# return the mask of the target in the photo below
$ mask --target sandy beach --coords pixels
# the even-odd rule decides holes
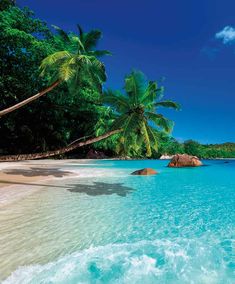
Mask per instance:
[[[76,162],[73,160],[46,160],[42,161],[28,161],[8,163],[0,163],[0,207],[13,202],[29,194],[33,193],[43,187],[50,185],[51,181],[57,179],[68,177],[77,176],[77,174],[73,171],[65,170],[61,168],[65,166]],[[82,160],[81,163],[85,163]]]
[[[0,207],[7,205],[20,199],[27,195],[34,193],[42,188],[48,187],[54,183],[52,181],[70,178],[93,178],[101,176],[111,176],[113,175],[112,171],[105,169],[97,168],[94,160],[85,159],[69,159],[59,160],[46,159],[42,160],[25,161],[15,162],[10,162],[0,163]]]

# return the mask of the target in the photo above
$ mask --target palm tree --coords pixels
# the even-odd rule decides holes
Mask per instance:
[[[44,95],[52,90],[61,83],[65,82],[74,89],[78,88],[86,80],[90,82],[95,86],[100,87],[106,79],[105,68],[103,63],[97,59],[101,56],[110,54],[110,52],[103,50],[100,51],[95,49],[96,46],[102,35],[101,31],[93,30],[88,33],[83,32],[80,26],[78,26],[79,30],[79,35],[67,34],[59,28],[55,27],[64,43],[66,50],[56,52],[50,55],[43,60],[40,66],[42,76],[50,75],[52,82],[50,86],[36,94],[10,107],[0,111],[0,117],[18,109]]]
[[[172,108],[177,110],[180,108],[179,104],[172,101],[161,101],[163,94],[163,87],[158,88],[157,82],[153,81],[147,81],[145,76],[142,72],[134,71],[125,78],[125,95],[119,92],[107,91],[104,97],[104,102],[112,106],[115,111],[117,117],[114,122],[113,129],[122,129],[120,140],[122,142],[125,152],[131,147],[138,149],[144,144],[146,148],[146,156],[149,157],[152,155],[152,149],[158,151],[159,131],[163,131],[167,133],[170,133],[173,127],[173,122],[157,112],[158,107],[163,107]]]
[[[112,125],[108,131],[96,137],[83,141],[79,138],[67,146],[54,151],[49,151],[41,153],[6,156],[0,157],[0,161],[9,161],[33,159],[45,158],[66,153],[80,147],[101,141],[113,135],[121,135],[120,139],[121,139],[126,149],[130,146],[146,145],[146,156],[150,157],[153,149],[157,152],[158,142],[158,133],[163,130],[168,133],[170,132],[173,126],[173,122],[156,112],[159,107],[166,107],[178,110],[180,108],[177,103],[170,101],[161,101],[163,94],[163,88],[158,88],[157,83],[152,81],[147,81],[143,73],[135,71],[125,78],[125,94],[117,92],[108,91],[104,93],[103,102],[113,107],[115,116]]]

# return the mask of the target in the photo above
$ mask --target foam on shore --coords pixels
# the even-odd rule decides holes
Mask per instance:
[[[164,240],[146,241],[142,241],[135,243],[114,244],[98,247],[93,247],[61,258],[54,262],[43,265],[33,265],[19,268],[1,284],[61,283],[82,283],[114,283],[146,283],[144,284],[153,283],[190,283],[194,284],[199,283],[211,284],[221,283],[225,278],[227,284],[233,283],[232,275],[227,275],[226,266],[221,257],[219,263],[217,263],[218,257],[213,249],[205,242],[198,239],[177,239],[174,241]]]

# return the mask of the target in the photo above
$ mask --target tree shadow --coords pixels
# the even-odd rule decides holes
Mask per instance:
[[[125,186],[121,183],[111,183],[97,182],[93,182],[93,184],[82,184],[60,185],[55,185],[47,184],[35,183],[23,182],[19,182],[0,180],[0,184],[19,185],[33,186],[53,188],[62,188],[74,193],[84,193],[90,196],[108,195],[117,194],[118,196],[125,197],[129,194],[136,190],[135,189]]]
[[[72,173],[68,171],[61,170],[58,168],[42,168],[32,167],[29,169],[11,169],[5,170],[2,172],[6,174],[17,175],[22,175],[27,177],[46,176],[63,177],[66,175],[68,175]]]
[[[66,189],[71,192],[80,193],[84,193],[90,196],[107,195],[117,194],[118,196],[125,197],[130,193],[134,191],[134,189],[123,185],[122,183],[111,183],[97,182],[93,182],[93,184],[78,184],[70,185],[70,187]]]
[[[46,184],[37,183],[31,182],[33,183],[27,182],[12,181],[0,180],[0,184],[18,185],[34,186],[44,187],[48,187],[59,188],[67,189],[67,187],[63,186],[56,185]]]

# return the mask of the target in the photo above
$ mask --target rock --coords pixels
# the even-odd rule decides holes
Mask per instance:
[[[158,172],[153,169],[149,168],[145,168],[140,170],[135,171],[132,173],[130,174],[133,175],[156,175],[157,173]]]
[[[166,160],[174,158],[173,157],[173,155],[171,155],[163,154],[160,158],[160,160]]]
[[[194,167],[201,166],[202,164],[202,163],[199,159],[199,158],[195,156],[191,156],[186,154],[176,154],[172,159],[168,165],[168,167]]]
[[[103,159],[107,158],[105,154],[102,152],[97,151],[92,149],[90,149],[86,156],[87,159]]]

